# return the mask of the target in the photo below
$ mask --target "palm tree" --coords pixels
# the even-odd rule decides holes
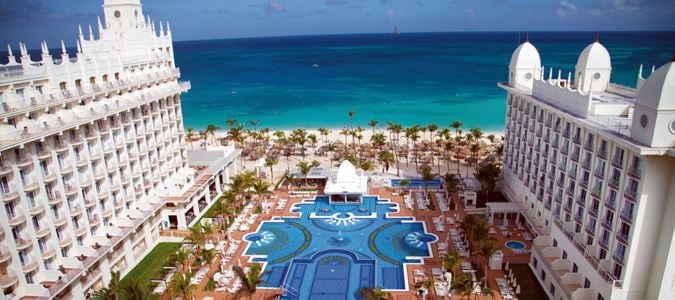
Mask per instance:
[[[487,239],[479,242],[478,247],[478,248],[475,253],[476,254],[484,259],[484,274],[487,274],[488,270],[489,259],[497,250],[495,247],[492,239]],[[484,285],[484,287],[487,287],[487,280],[485,280]]]
[[[259,123],[259,120],[250,120],[249,123],[252,124],[250,125],[254,127],[254,131],[257,130],[257,127]]]
[[[233,296],[234,300],[244,296],[248,296],[248,299],[250,300],[257,290],[257,285],[262,282],[261,278],[262,272],[262,266],[258,263],[253,263],[247,273],[239,266],[233,266],[232,269],[235,274],[235,276],[241,280],[242,286]]]
[[[452,278],[455,278],[456,271],[458,270],[461,265],[463,261],[463,260],[455,250],[453,250],[442,256],[442,261],[443,267],[453,275]]]
[[[228,128],[228,130],[232,128],[233,128],[237,121],[235,120],[237,119],[229,119],[225,121],[226,124]]]
[[[393,153],[387,150],[383,150],[385,151],[380,152],[378,156],[378,160],[382,163],[382,169],[383,173],[387,173],[390,167],[390,164],[394,162],[395,159]]]
[[[409,179],[400,179],[399,184],[399,185],[405,192],[405,188],[409,186],[410,186],[411,182]]]
[[[311,170],[312,169],[320,165],[319,164],[316,160],[311,163],[309,163],[302,161],[297,164],[297,166],[302,174],[303,174],[305,185],[307,185],[307,176],[308,174]]]
[[[359,163],[359,167],[364,171],[366,172],[372,170],[374,167],[373,163],[369,160],[364,160]]]
[[[278,160],[274,158],[269,158],[269,157],[265,159],[265,166],[270,168],[270,183],[273,183],[273,170],[274,166],[278,163]]]
[[[430,135],[430,140],[433,144],[434,140],[434,131],[435,133],[437,129],[438,131],[439,126],[433,123],[427,126],[427,130],[429,131]]]
[[[353,116],[354,116],[356,112],[354,111],[349,111],[348,113],[350,121],[350,129],[353,129]]]
[[[347,128],[343,128],[340,132],[339,134],[342,135],[344,135],[345,141],[345,146],[349,145],[348,144],[347,138],[351,131]]]
[[[202,225],[199,221],[193,226],[188,228],[189,232],[190,232],[188,237],[186,238],[190,241],[196,246],[196,252],[198,256],[199,254],[201,249],[201,245],[204,240],[205,240],[205,236],[202,229]]]
[[[459,180],[455,174],[447,173],[443,176],[443,182],[446,189],[447,197],[448,200],[451,208],[452,209],[454,210],[454,203],[452,200],[452,195],[458,191],[459,185]]]
[[[193,145],[194,129],[192,127],[188,127],[187,129],[186,136],[186,140],[190,143],[191,149],[193,149]]]
[[[172,295],[171,299],[179,295],[182,299],[192,299],[193,295],[193,290],[197,288],[197,285],[191,283],[192,276],[193,275],[189,272],[183,274],[179,273],[175,274],[169,285],[170,294]]]
[[[314,134],[310,134],[306,136],[308,137],[307,138],[310,142],[312,146],[310,147],[315,148],[317,141],[317,136]]]
[[[425,197],[429,202],[428,189],[428,185],[436,176],[436,174],[432,173],[432,169],[431,167],[427,165],[423,165],[420,169],[420,174],[425,186]]]
[[[375,119],[371,120],[370,120],[368,124],[369,127],[372,127],[372,131],[374,135],[375,131],[375,130],[379,122]]]
[[[206,128],[206,133],[212,136],[212,139],[215,144],[216,141],[216,133],[220,128],[213,124],[208,124]]]
[[[104,287],[95,292],[92,299],[99,300],[115,300],[119,297],[117,295],[120,289],[120,271],[115,271],[110,273],[111,278],[109,282],[107,287]]]
[[[210,265],[214,258],[215,258],[216,254],[214,251],[215,250],[205,250],[201,252],[200,257],[201,262],[202,266],[207,265],[207,266]]]
[[[463,274],[463,275],[456,279],[452,285],[452,289],[456,290],[461,296],[467,296],[467,299],[470,299],[470,297],[473,292],[474,287],[473,285],[473,281],[471,275],[467,274]]]
[[[294,129],[291,133],[291,140],[296,143],[301,147],[301,153],[304,161],[305,158],[305,153],[304,144],[306,143],[307,139],[307,131],[304,129],[300,128],[298,129]]]
[[[502,164],[502,159],[504,150],[504,146],[505,145],[501,144],[497,146],[495,150],[495,154],[497,155],[498,159],[498,163],[501,164]]]
[[[460,128],[464,125],[463,124],[461,121],[455,120],[457,121],[453,121],[450,125],[455,131],[455,136],[459,136],[460,133],[459,132]]]
[[[262,198],[263,198],[270,193],[269,188],[270,186],[266,181],[258,180],[253,183],[252,189],[253,187],[254,192],[258,197],[258,201]]]
[[[172,259],[177,263],[181,265],[183,272],[183,273],[188,270],[188,268],[190,253],[188,249],[186,248],[181,248],[173,255]]]
[[[148,298],[149,294],[148,290],[142,286],[141,282],[136,279],[130,279],[130,281],[126,284],[121,287],[121,293],[123,296],[122,298],[129,300],[144,300]]]
[[[368,287],[363,287],[357,291],[357,295],[362,297],[366,300],[375,300],[388,299],[393,297],[391,293],[386,291],[384,291],[379,287],[370,288]]]
[[[501,168],[494,164],[490,163],[479,168],[475,175],[481,185],[481,191],[480,191],[482,198],[487,200],[492,192],[493,192],[496,186],[497,179],[501,172]]]
[[[318,131],[322,137],[322,141],[325,146],[329,133],[332,132],[329,129],[325,128],[321,127],[323,128],[318,128]]]
[[[372,135],[370,140],[374,147],[376,147],[380,150],[382,150],[382,148],[386,143],[386,136],[382,133],[377,133]]]

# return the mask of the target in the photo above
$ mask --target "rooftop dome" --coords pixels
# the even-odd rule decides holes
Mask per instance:
[[[610,55],[608,51],[603,45],[596,41],[591,44],[584,49],[581,53],[578,59],[576,66],[576,70],[591,69],[611,69],[611,60]]]
[[[352,163],[347,160],[344,160],[341,164],[337,172],[335,182],[358,182],[359,178],[356,172],[356,168],[354,167]]]
[[[648,77],[638,92],[637,101],[638,104],[654,109],[675,109],[675,62],[671,61],[658,69]]]
[[[538,51],[530,42],[526,41],[517,48],[512,55],[510,63],[508,68],[535,68],[541,66],[541,61],[540,56]]]

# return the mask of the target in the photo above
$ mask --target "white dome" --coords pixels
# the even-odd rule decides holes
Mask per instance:
[[[354,167],[352,163],[347,160],[344,160],[340,166],[337,172],[336,178],[336,182],[358,182],[359,178],[356,172],[356,168]]]
[[[581,70],[588,69],[611,69],[611,60],[610,55],[608,51],[603,45],[596,41],[591,44],[584,49],[581,53],[579,57],[576,65],[577,73]]]
[[[675,62],[671,61],[658,69],[652,74],[649,76],[641,87],[637,97],[637,103],[644,106],[654,109],[675,109]]]
[[[512,55],[510,63],[508,68],[539,68],[541,65],[541,61],[539,53],[537,49],[530,43],[526,41],[517,48]]]

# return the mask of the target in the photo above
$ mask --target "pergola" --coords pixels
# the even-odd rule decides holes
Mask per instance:
[[[520,220],[520,214],[521,216],[520,210],[517,204],[512,202],[487,202],[486,205],[488,209],[489,219],[489,223],[493,225],[494,221],[495,215],[503,217],[503,224],[505,225],[509,223],[507,221],[509,214],[516,214],[516,225]]]

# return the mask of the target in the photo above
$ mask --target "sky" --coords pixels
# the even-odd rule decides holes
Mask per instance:
[[[403,32],[492,31],[566,31],[675,30],[675,0],[142,0],[144,13],[157,21],[170,21],[175,41],[250,37],[357,33],[380,33],[392,31],[395,25]],[[74,44],[77,34],[77,24],[83,24],[83,29],[90,24],[96,29],[96,16],[103,15],[102,6],[103,0],[0,0],[0,44],[26,42],[29,48],[38,48],[39,42],[45,40],[51,45],[57,45],[62,38],[67,44]]]

